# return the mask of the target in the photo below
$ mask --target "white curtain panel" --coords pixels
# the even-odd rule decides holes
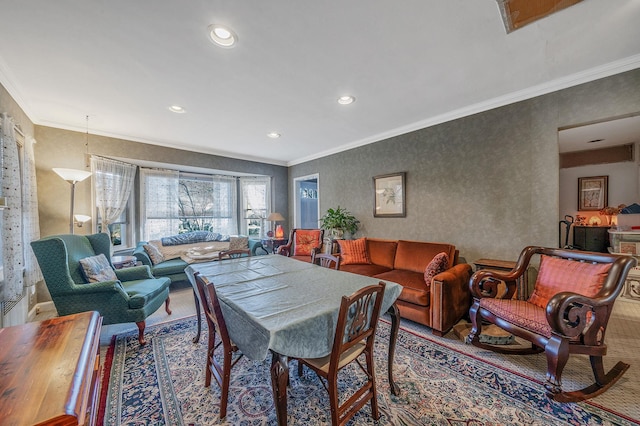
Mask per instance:
[[[241,218],[246,219],[258,216],[261,218],[261,226],[264,226],[264,221],[270,211],[270,177],[266,176],[262,177],[240,177],[241,195]],[[243,220],[239,231],[243,234],[249,235],[248,220]],[[265,229],[260,229],[260,236],[265,234]]]
[[[32,286],[42,279],[42,276],[34,254],[30,247],[29,242],[40,239],[39,217],[38,210],[37,192],[36,169],[35,165],[34,144],[37,142],[31,137],[27,137],[24,145],[23,166],[23,195],[22,204],[24,245],[25,281],[25,286]]]
[[[100,215],[102,232],[109,234],[108,226],[119,218],[126,207],[134,182],[136,170],[137,166],[130,164],[114,160],[96,156],[92,156],[91,161],[92,179],[94,190],[96,207]]]
[[[232,235],[238,233],[237,194],[237,178],[230,176],[213,176],[212,183],[213,187],[212,196],[213,194],[213,210],[212,229],[219,233]]]
[[[179,217],[178,195],[179,191],[179,172],[172,170],[141,168],[141,221],[143,238],[147,241],[160,239],[160,238],[177,234],[179,229],[180,222]]]
[[[2,263],[4,279],[0,283],[0,302],[17,300],[22,296],[23,288],[23,251],[24,247],[22,239],[22,201],[20,167],[17,142],[15,137],[14,120],[3,112],[2,116],[0,136],[1,161],[0,168],[0,196],[5,197],[7,207],[0,211],[0,219],[2,246]]]

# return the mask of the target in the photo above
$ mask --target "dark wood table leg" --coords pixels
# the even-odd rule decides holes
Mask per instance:
[[[277,416],[278,425],[283,426],[287,425],[287,386],[289,374],[288,357],[272,351],[271,377],[273,393]]]
[[[400,322],[400,317],[399,310],[395,302],[387,311],[391,317],[391,327],[388,357],[388,378],[392,394],[396,396],[400,394],[400,388],[395,382],[393,376],[393,368],[396,343]]]
[[[202,322],[201,315],[199,298],[198,297],[195,288],[193,291],[195,303],[196,312],[197,320],[197,333],[195,337],[192,339],[193,343],[197,343],[199,341],[201,333]]]

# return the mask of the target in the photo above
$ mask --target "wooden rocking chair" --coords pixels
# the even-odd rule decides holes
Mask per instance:
[[[576,402],[594,397],[606,391],[620,378],[630,366],[620,361],[605,375],[602,359],[608,350],[604,340],[608,321],[615,301],[623,288],[628,272],[637,263],[634,257],[539,247],[527,247],[522,251],[514,269],[507,273],[485,270],[478,271],[470,278],[470,289],[474,299],[470,312],[472,328],[466,342],[496,352],[511,354],[528,354],[545,352],[547,360],[546,387],[548,397],[559,402]],[[588,354],[596,383],[579,390],[567,392],[562,390],[561,375],[570,354]],[[480,342],[483,320],[492,323],[532,344],[530,348],[511,348],[507,346],[494,346]],[[541,255],[540,269],[534,290],[528,300],[517,300],[512,298],[516,289],[516,280],[525,273],[533,255]],[[500,281],[507,284],[507,294],[501,299],[496,298]]]

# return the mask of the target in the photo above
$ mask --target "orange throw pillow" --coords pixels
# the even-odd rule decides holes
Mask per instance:
[[[361,238],[356,240],[337,240],[340,248],[341,261],[341,265],[354,264],[371,264],[366,245],[366,238]]]
[[[533,292],[528,301],[531,303],[544,309],[552,297],[558,293],[565,291],[573,292],[579,294],[589,297],[595,296],[600,290],[611,267],[611,264],[594,264],[563,259],[542,255],[541,260],[540,268]]]
[[[320,248],[322,243],[320,239],[321,234],[321,230],[295,230],[295,237],[294,256],[303,256],[307,255],[310,256],[314,248]]]

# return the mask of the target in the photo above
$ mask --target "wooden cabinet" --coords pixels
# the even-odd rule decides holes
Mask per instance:
[[[99,397],[100,357],[99,353],[100,333],[102,319],[97,312],[86,312],[17,326],[0,329],[0,414],[0,425],[95,425]]]
[[[609,246],[609,236],[608,234],[609,226],[573,226],[573,246],[577,249],[587,251],[608,253],[607,247]]]

